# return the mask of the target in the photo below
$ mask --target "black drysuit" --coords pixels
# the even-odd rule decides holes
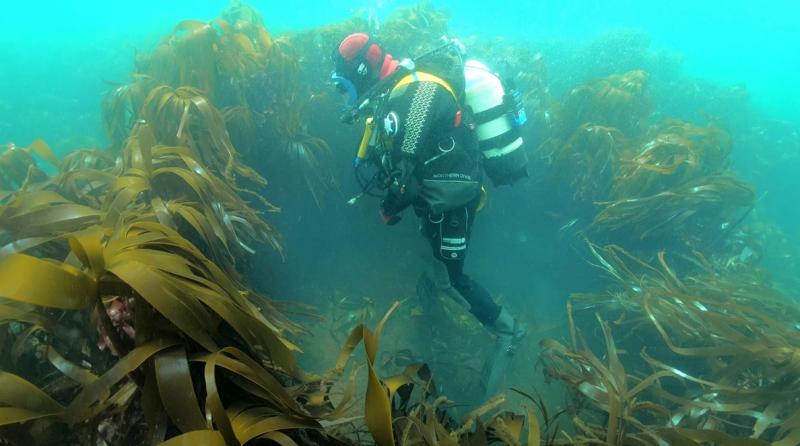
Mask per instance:
[[[445,263],[452,286],[472,305],[470,310],[483,324],[492,324],[497,318],[501,310],[485,289],[462,272],[472,225],[480,199],[482,178],[481,157],[474,128],[462,114],[454,97],[441,83],[420,80],[394,88],[386,102],[375,118],[391,159],[392,174],[386,196],[381,205],[383,214],[391,216],[412,205],[420,220],[422,233],[430,242],[435,258]]]

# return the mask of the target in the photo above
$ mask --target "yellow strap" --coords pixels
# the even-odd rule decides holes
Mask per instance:
[[[488,198],[488,193],[483,185],[482,187],[481,185],[479,203],[476,211],[480,211],[484,206]]]
[[[373,117],[367,117],[365,124],[365,130],[358,148],[357,155],[358,159],[365,160],[367,157],[367,152],[369,145],[371,141],[374,128],[374,121]]]
[[[444,88],[457,100],[457,96],[451,86],[444,80],[434,75],[423,72],[415,72],[403,78],[393,87],[392,92],[393,92],[398,88],[413,82],[424,81],[437,83]]]

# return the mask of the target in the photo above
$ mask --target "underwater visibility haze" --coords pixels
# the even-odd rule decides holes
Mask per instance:
[[[800,209],[800,91],[796,82],[800,69],[800,7],[794,2],[543,2],[315,0],[296,3],[234,2],[21,2],[3,5],[0,64],[0,445],[562,445],[800,445]]]

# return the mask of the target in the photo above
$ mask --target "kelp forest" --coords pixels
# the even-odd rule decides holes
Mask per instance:
[[[462,37],[470,55],[512,73],[523,94],[530,121],[524,129],[531,178],[495,193],[525,195],[531,187],[548,191],[548,200],[528,203],[548,216],[573,259],[593,273],[593,287],[557,297],[564,324],[549,337],[529,335],[525,342],[538,356],[535,366],[514,372],[530,375],[530,385],[516,385],[464,410],[458,395],[444,394],[435,382],[473,373],[454,368],[443,377],[407,344],[403,360],[380,349],[382,339],[404,344],[389,322],[420,311],[412,295],[388,299],[332,296],[329,306],[311,306],[254,286],[252,260],[268,251],[276,263],[293,254],[273,222],[283,204],[270,198],[276,182],[316,206],[353,179],[337,174],[352,158],[361,128],[340,126],[353,148],[331,143],[341,99],[330,85],[330,51],[349,32],[372,31],[398,55],[415,55],[434,47],[448,31],[449,14],[425,3],[395,11],[380,27],[361,17],[307,31],[271,34],[268,13],[236,2],[213,21],[179,21],[151,51],[137,53],[131,78],[111,88],[100,104],[108,146],[61,152],[44,140],[0,146],[0,445],[464,445],[800,445],[800,314],[791,277],[775,277],[763,262],[792,242],[758,211],[759,195],[752,182],[733,170],[733,151],[769,145],[763,130],[751,130],[733,115],[746,99],[741,92],[688,80],[665,93],[667,55],[633,55],[597,70],[560,75],[566,60],[549,60],[548,47],[504,39]],[[298,364],[298,355],[316,342],[315,326],[344,333],[314,371]],[[676,105],[673,95],[692,96],[688,112]],[[620,42],[613,36],[594,45],[610,51]],[[534,375],[560,390],[544,393]]]

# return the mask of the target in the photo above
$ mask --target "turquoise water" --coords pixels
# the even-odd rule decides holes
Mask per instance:
[[[663,3],[627,1],[601,2],[577,1],[518,2],[500,1],[438,1],[432,3],[452,10],[451,33],[464,36],[477,34],[544,41],[585,41],[617,29],[646,31],[653,47],[674,50],[683,56],[685,73],[725,84],[744,84],[751,93],[752,102],[777,119],[800,123],[800,92],[795,83],[800,70],[800,35],[796,28],[800,14],[798,2],[784,1],[755,2],[740,0],[722,3],[683,0]],[[135,50],[146,51],[178,21],[186,18],[213,19],[228,3],[223,1],[61,2],[57,1],[6,3],[0,16],[0,61],[0,140],[26,144],[35,137],[44,137],[62,151],[81,145],[102,144],[97,103],[111,82],[126,82]],[[267,27],[274,32],[312,27],[375,10],[379,16],[386,16],[394,7],[414,2],[384,1],[334,1],[306,0],[301,9],[291,2],[252,1],[252,5],[263,13]]]
[[[568,89],[592,75],[591,70],[572,72],[594,62],[591,43],[617,31],[636,31],[653,52],[664,51],[672,55],[683,78],[700,78],[724,87],[736,86],[749,94],[749,100],[767,121],[777,121],[795,132],[800,125],[800,93],[796,78],[800,72],[800,35],[796,28],[800,14],[800,4],[789,1],[757,2],[738,0],[722,3],[681,0],[666,3],[626,1],[602,2],[576,1],[559,2],[459,1],[437,1],[432,4],[446,7],[452,12],[451,34],[462,37],[477,36],[528,40],[557,50],[545,57],[553,62],[549,76],[552,83]],[[57,2],[56,1],[7,3],[0,18],[0,141],[26,145],[36,138],[44,138],[61,154],[78,147],[107,145],[100,124],[99,105],[103,94],[115,85],[128,81],[135,53],[148,51],[180,20],[191,18],[210,20],[229,4],[224,1]],[[796,144],[781,145],[791,132],[761,153],[735,151],[734,165],[760,189],[761,208],[791,233],[800,232],[800,215],[796,209],[797,189],[792,179],[800,170]],[[267,27],[274,33],[309,28],[358,15],[374,14],[384,18],[397,7],[414,3],[406,1],[305,1],[300,9],[295,2],[250,1],[263,14]],[[744,128],[751,124],[740,119],[735,125]],[[753,159],[759,159],[763,165],[754,168]],[[668,88],[658,94],[669,96]],[[350,178],[345,170],[342,178]]]
[[[750,101],[767,121],[785,122],[784,128],[800,128],[800,90],[795,79],[800,72],[800,34],[796,30],[800,8],[795,1],[754,2],[739,0],[723,3],[681,0],[665,3],[626,1],[602,2],[576,1],[521,2],[437,1],[432,4],[451,10],[451,34],[466,38],[472,36],[530,40],[536,45],[555,49],[545,56],[552,63],[548,77],[553,85],[561,85],[557,95],[592,76],[603,76],[602,67],[581,70],[594,62],[594,42],[603,42],[603,37],[621,31],[634,31],[653,54],[664,51],[680,63],[663,69],[679,69],[681,78],[700,78],[722,87],[737,86],[748,92]],[[180,19],[210,20],[229,4],[224,1],[179,1],[167,2],[146,1],[134,2],[16,2],[5,5],[0,20],[0,61],[0,143],[11,142],[26,146],[35,138],[44,138],[61,154],[78,147],[107,145],[100,124],[99,106],[103,93],[129,79],[135,53],[149,51]],[[776,145],[756,154],[748,147],[734,148],[734,166],[758,187],[761,198],[759,209],[781,224],[788,233],[800,233],[800,214],[797,210],[798,191],[793,179],[800,170],[797,145]],[[250,1],[263,14],[267,28],[274,33],[314,27],[356,15],[375,14],[384,18],[398,6],[414,4],[408,1],[305,1],[300,9],[295,2]],[[501,218],[502,232],[490,231],[489,244],[527,238],[522,216],[513,216],[511,223]],[[286,199],[281,203],[285,209],[298,211],[306,205]],[[344,188],[352,187],[347,166],[340,167]],[[334,208],[343,225],[352,224],[352,215]],[[745,130],[750,124],[744,116],[729,131]],[[498,271],[497,283],[506,283],[515,273]],[[659,100],[669,96],[669,88],[659,92]],[[317,211],[313,205],[308,212],[314,217]],[[524,255],[519,261],[531,263]]]
[[[525,40],[544,51],[554,95],[561,101],[566,90],[595,77],[609,75],[608,54],[597,54],[609,43],[620,43],[608,53],[635,61],[644,54],[657,87],[651,92],[662,113],[696,121],[706,105],[714,112],[727,112],[724,124],[735,140],[733,162],[736,172],[757,186],[759,201],[753,216],[776,223],[789,238],[766,243],[765,265],[785,275],[797,275],[784,260],[797,258],[800,238],[800,194],[796,179],[800,171],[800,93],[796,79],[800,71],[800,5],[796,2],[700,2],[683,0],[663,3],[626,1],[607,2],[439,1],[431,3],[451,9],[450,29],[452,36]],[[214,19],[229,2],[149,1],[119,3],[91,1],[83,2],[22,2],[5,5],[0,20],[0,144],[11,142],[26,146],[36,138],[44,138],[61,154],[78,147],[103,147],[107,144],[100,125],[100,101],[106,91],[129,80],[135,54],[149,51],[181,19]],[[282,207],[282,214],[268,216],[284,236],[289,257],[284,261],[271,251],[252,258],[254,285],[284,299],[326,300],[339,295],[375,297],[379,314],[392,299],[413,297],[416,275],[427,265],[428,253],[410,211],[397,227],[387,229],[377,217],[377,202],[366,199],[353,208],[343,203],[357,193],[350,170],[351,152],[359,136],[333,118],[327,128],[313,130],[328,140],[336,153],[336,169],[341,186],[318,206],[305,194],[269,175],[268,198]],[[466,268],[499,299],[517,309],[533,324],[563,323],[564,303],[569,293],[593,286],[601,275],[576,253],[568,231],[560,231],[572,218],[546,215],[542,205],[553,193],[536,187],[536,182],[492,193],[490,203],[477,222]],[[298,2],[250,1],[263,14],[267,28],[274,34],[320,26],[357,15],[376,14],[381,19],[409,1],[308,1]],[[708,88],[696,98],[699,103],[670,103],[670,87]],[[703,104],[716,91],[749,97],[739,101]],[[761,146],[747,142],[752,135],[766,135]],[[524,366],[532,369],[535,358],[526,356]],[[704,82],[680,84],[694,78]],[[685,90],[675,97],[691,97]]]

